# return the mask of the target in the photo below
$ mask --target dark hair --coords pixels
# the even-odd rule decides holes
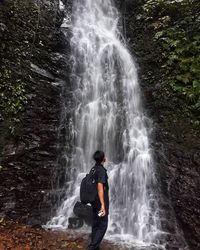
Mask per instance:
[[[98,150],[98,151],[95,152],[93,156],[93,159],[97,162],[95,163],[99,163],[103,162],[104,158],[105,160],[105,155],[103,151]]]

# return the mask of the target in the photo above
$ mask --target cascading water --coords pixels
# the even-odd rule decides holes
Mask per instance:
[[[150,128],[149,121],[142,113],[140,92],[138,84],[137,71],[134,62],[125,45],[118,29],[119,14],[111,0],[74,0],[73,4],[72,29],[71,47],[72,51],[72,79],[74,86],[74,96],[76,103],[76,108],[74,122],[74,135],[75,141],[73,158],[70,171],[70,181],[66,183],[66,198],[57,211],[56,215],[47,223],[47,227],[58,228],[68,228],[68,219],[72,214],[73,207],[79,196],[80,181],[92,166],[91,159],[95,150],[102,149],[106,154],[108,161],[108,170],[110,189],[110,219],[108,236],[133,241],[137,244],[148,244],[155,243],[160,232],[158,209],[155,197],[156,181],[148,136]]]

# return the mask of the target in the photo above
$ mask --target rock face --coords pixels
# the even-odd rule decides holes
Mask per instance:
[[[59,7],[59,0],[49,1],[37,1],[31,0],[29,1],[38,11],[38,15],[37,30],[32,41],[32,48],[24,59],[26,62],[25,71],[29,76],[29,81],[26,82],[26,86],[27,103],[21,115],[21,124],[18,125],[17,136],[14,138],[7,138],[0,158],[1,162],[0,175],[0,209],[1,215],[20,220],[24,222],[36,225],[40,225],[45,222],[51,211],[51,196],[49,192],[55,185],[59,188],[63,179],[62,174],[55,174],[56,171],[63,171],[59,165],[59,160],[57,156],[62,152],[59,142],[62,138],[63,133],[61,123],[66,121],[70,117],[62,117],[62,111],[65,106],[65,98],[69,93],[70,86],[68,73],[69,69],[69,50],[68,39],[69,33],[67,28],[61,30],[61,25],[63,21],[63,12]],[[0,28],[4,29],[4,23],[8,23],[8,25],[15,25],[12,20],[7,20],[5,15],[0,17],[2,24]],[[7,6],[9,12],[12,5],[10,1],[3,1],[2,7]],[[16,9],[16,15],[20,9]],[[27,23],[32,20],[26,19]],[[21,4],[20,0],[16,4]],[[67,89],[64,87],[68,85]]]
[[[70,63],[69,56],[69,33],[67,23],[61,28],[64,16],[63,10],[60,9],[58,0],[49,1],[45,0],[36,1],[28,0],[35,5],[38,13],[36,25],[33,29],[35,34],[30,42],[31,48],[29,53],[23,55],[25,65],[21,62],[23,70],[29,77],[27,81],[27,103],[22,113],[21,123],[18,127],[18,136],[14,138],[7,138],[4,142],[4,146],[0,160],[0,215],[20,220],[37,226],[46,221],[50,214],[52,206],[58,203],[58,194],[62,196],[62,191],[58,192],[63,186],[66,177],[64,168],[70,160],[71,148],[70,126],[72,119],[72,89],[70,85],[69,72]],[[154,122],[154,133],[152,144],[154,149],[157,168],[163,194],[161,205],[168,211],[174,212],[178,222],[183,231],[185,237],[192,250],[200,250],[200,244],[200,142],[198,133],[191,128],[190,121],[182,115],[183,100],[175,95],[170,99],[165,95],[168,83],[159,73],[159,53],[150,29],[137,18],[145,1],[126,1],[116,0],[123,13],[122,27],[132,53],[137,59],[140,80],[144,95],[145,109]],[[1,14],[0,19],[0,38],[4,32],[9,32],[8,27],[14,25],[13,20]],[[168,231],[175,230],[171,226],[175,223],[163,221]],[[71,0],[65,0],[66,10],[70,12]],[[0,145],[2,141],[4,131],[0,123]],[[1,8],[10,1],[5,0],[0,3]],[[59,145],[69,145],[63,148]],[[68,151],[69,158],[65,158]],[[18,0],[17,3],[24,3]],[[13,11],[8,9],[9,13]]]
[[[139,75],[143,92],[144,105],[148,116],[151,117],[154,123],[154,131],[152,141],[152,146],[154,149],[155,160],[157,164],[158,175],[161,185],[164,201],[161,201],[161,206],[165,202],[173,208],[179,226],[183,231],[184,237],[192,250],[196,250],[200,249],[200,140],[199,131],[193,129],[188,118],[183,115],[185,104],[181,97],[176,94],[170,98],[166,95],[169,84],[160,74],[159,53],[158,46],[152,36],[151,28],[147,26],[147,23],[143,22],[138,18],[141,14],[141,10],[145,1],[125,1],[117,1],[121,6],[123,13],[124,22],[126,23],[126,34],[128,45],[137,62]],[[174,223],[169,223],[168,227]]]

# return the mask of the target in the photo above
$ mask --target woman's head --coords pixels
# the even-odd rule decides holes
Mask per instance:
[[[99,164],[105,162],[105,155],[103,151],[98,150],[98,151],[95,152],[93,156],[93,158],[95,161],[95,162]]]

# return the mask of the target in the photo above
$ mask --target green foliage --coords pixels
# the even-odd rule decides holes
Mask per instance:
[[[154,34],[155,43],[159,44],[160,50],[160,56],[159,61],[162,68],[162,72],[166,77],[172,89],[184,98],[190,110],[196,117],[193,122],[197,125],[199,124],[200,115],[200,34],[200,18],[199,14],[200,6],[200,1],[184,0],[147,0],[143,7],[143,17],[145,21],[149,23]]]
[[[28,69],[29,69],[31,52],[35,34],[38,17],[38,6],[31,0],[24,1],[20,0],[12,1],[5,0],[3,3],[3,8],[1,8],[0,13],[1,20],[5,25],[3,32],[0,38],[1,39],[0,50],[1,61],[0,68],[1,66],[0,77],[0,96],[1,100],[0,105],[0,122],[6,123],[11,133],[14,134],[15,126],[20,120],[20,112],[27,103],[26,92],[26,85],[29,80]]]

